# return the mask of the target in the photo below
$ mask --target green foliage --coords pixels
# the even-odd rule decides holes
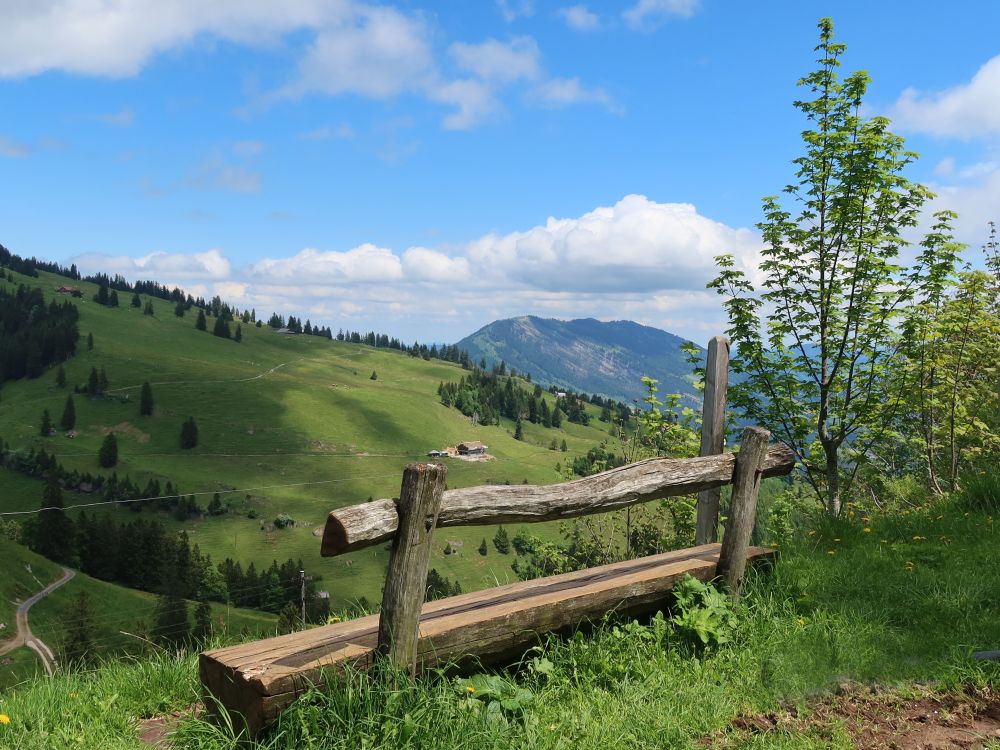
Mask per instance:
[[[479,555],[486,557],[488,553],[488,549],[487,544],[485,537],[484,537],[481,542],[478,548]]]
[[[40,425],[40,435],[43,437],[49,437],[52,430],[53,429],[52,422],[48,409],[44,409]]]
[[[520,419],[518,419],[515,426],[514,439],[523,441],[524,439],[523,425]]]
[[[373,370],[369,379],[374,381],[378,379],[377,373]]]
[[[730,640],[736,624],[736,618],[730,598],[711,585],[687,575],[673,588],[674,608],[670,620],[677,634],[689,644],[697,648],[722,645]]]
[[[477,674],[468,678],[455,680],[454,690],[463,700],[463,708],[476,713],[482,712],[487,722],[506,722],[522,719],[526,711],[531,708],[535,698],[533,693],[517,683],[495,674]]]
[[[276,529],[284,529],[290,527],[294,527],[295,523],[295,520],[286,514],[282,513],[275,517],[273,524]]]
[[[971,511],[993,513],[1000,513],[1000,472],[994,469],[966,476],[963,482],[963,488],[960,496],[962,505]]]
[[[183,449],[191,449],[197,446],[199,437],[198,428],[193,416],[187,419],[182,425],[180,436],[180,447]]]
[[[302,629],[303,624],[301,618],[301,608],[293,602],[289,601],[284,606],[279,614],[277,629],[279,634],[285,634],[294,632]]]
[[[140,416],[152,416],[154,408],[154,401],[152,389],[150,384],[148,381],[143,383],[141,390],[140,401]]]
[[[79,591],[73,598],[70,608],[69,616],[66,622],[63,643],[62,664],[78,666],[82,666],[93,662],[96,656],[95,641],[96,636],[91,602],[89,594],[85,591]]]
[[[113,468],[118,462],[118,449],[117,438],[113,432],[109,432],[104,439],[98,454],[99,465],[103,468]]]
[[[195,326],[197,330],[201,331],[205,331],[207,327],[207,322],[205,314],[203,310],[199,308]]]
[[[493,543],[498,553],[506,555],[510,553],[510,542],[506,529],[501,525],[494,536]]]
[[[899,318],[912,293],[911,276],[899,264],[906,230],[916,225],[929,191],[905,178],[904,170],[916,158],[888,128],[888,119],[863,115],[869,77],[861,71],[841,79],[837,73],[846,46],[834,41],[832,20],[820,20],[819,67],[800,81],[810,97],[794,103],[808,121],[794,182],[785,188],[786,203],[774,195],[763,200],[762,290],[758,292],[730,254],[716,258],[721,273],[708,285],[724,296],[734,353],[729,399],[739,416],[767,427],[795,451],[804,468],[807,481],[830,514],[840,514],[843,495],[849,491],[870,446],[884,437],[898,400]]]

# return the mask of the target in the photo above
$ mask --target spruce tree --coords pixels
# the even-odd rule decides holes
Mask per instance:
[[[100,391],[100,379],[97,370],[93,366],[88,377],[87,391],[90,396],[96,396]]]
[[[130,303],[132,307],[137,309],[142,307],[142,303],[140,295],[138,293],[134,293]]]
[[[193,417],[189,417],[183,424],[181,429],[180,442],[182,449],[190,449],[196,447],[198,443],[198,429],[195,421]]]
[[[561,444],[560,448],[562,452],[567,452],[568,450],[568,445],[565,439],[563,439],[561,443]]]
[[[44,437],[49,437],[52,430],[52,423],[49,411],[45,409],[42,416],[40,428],[40,434]]]
[[[478,551],[480,555],[485,556],[488,554],[488,550],[487,543],[485,537],[481,541],[480,547],[479,545]]]
[[[234,335],[234,340],[238,343],[242,342],[243,335],[242,332],[242,328],[241,324],[237,324]]]
[[[68,394],[67,398],[61,418],[60,425],[63,430],[68,432],[74,429],[76,420],[75,406],[72,394]]]
[[[111,290],[108,301],[108,306],[113,307],[119,307],[119,300],[118,295],[116,290]]]
[[[144,382],[142,386],[140,400],[140,416],[150,416],[153,414],[154,404],[152,389],[149,382]]]
[[[185,305],[183,300],[178,300],[175,306],[174,311],[175,316],[180,318],[184,317],[186,309],[185,310]],[[204,330],[204,325],[199,326],[199,330]],[[203,313],[201,313],[201,317],[203,318]]]
[[[222,338],[229,339],[231,335],[228,323],[222,316],[216,318],[213,330],[213,335]]]
[[[155,311],[151,300],[147,300],[147,301],[143,310],[144,315],[151,316],[155,315]]]
[[[378,378],[376,371],[373,370],[370,377],[371,380],[377,380]]]
[[[95,631],[92,606],[89,594],[85,591],[79,591],[71,601],[64,633],[64,645],[62,659],[64,665],[86,665],[95,662]]]
[[[522,422],[519,417],[515,426],[514,439],[521,441],[524,439]]]
[[[68,564],[73,562],[75,555],[75,527],[72,519],[65,513],[62,492],[57,471],[51,470],[47,478],[43,493],[41,505],[42,509],[39,514],[34,536],[34,550],[45,557],[57,562]]]
[[[107,376],[103,365],[99,372],[98,386],[100,394],[103,394],[108,390],[109,384]]]
[[[207,323],[205,314],[203,309],[199,309],[198,316],[196,322],[196,329],[201,331],[205,331],[207,327]]]
[[[87,341],[87,345],[88,351],[93,350],[94,346],[94,341],[92,333],[88,333]]]
[[[118,450],[117,439],[113,432],[109,432],[102,443],[98,456],[101,468],[112,468],[118,463]]]
[[[190,624],[188,616],[188,607],[183,598],[172,591],[160,595],[158,600],[154,617],[153,637],[161,643],[170,646],[180,646],[188,640],[190,633]]]
[[[207,600],[202,600],[198,604],[195,610],[194,617],[194,627],[192,632],[192,636],[195,641],[200,644],[205,644],[211,639],[212,633],[211,606]]]
[[[65,387],[66,379],[64,367],[60,365],[57,371],[56,382],[57,387],[61,388]]]
[[[510,550],[510,544],[508,535],[504,527],[501,525],[498,529],[493,539],[494,548],[501,554],[508,554]]]

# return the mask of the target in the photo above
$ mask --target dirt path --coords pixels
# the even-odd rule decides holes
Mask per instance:
[[[63,576],[26,600],[18,606],[16,613],[16,620],[17,632],[12,640],[0,646],[0,656],[22,646],[26,646],[36,652],[42,660],[47,673],[51,676],[56,666],[54,654],[45,643],[33,635],[28,622],[28,612],[33,605],[66,583],[74,577],[75,571],[63,567]]]

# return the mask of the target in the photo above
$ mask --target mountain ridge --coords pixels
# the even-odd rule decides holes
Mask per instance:
[[[646,391],[640,379],[647,376],[658,380],[660,393],[679,393],[697,401],[697,394],[691,369],[681,348],[685,340],[675,334],[628,320],[600,321],[593,318],[564,320],[527,315],[494,321],[459,341],[456,346],[467,351],[473,360],[485,359],[489,365],[503,360],[508,366],[530,374],[535,382],[546,386],[553,385],[627,401],[641,400]]]

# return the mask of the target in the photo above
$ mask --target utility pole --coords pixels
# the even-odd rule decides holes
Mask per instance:
[[[305,587],[306,580],[305,577],[304,569],[300,569],[300,576],[301,588],[300,592],[301,610],[301,628],[305,629],[306,610]]]

